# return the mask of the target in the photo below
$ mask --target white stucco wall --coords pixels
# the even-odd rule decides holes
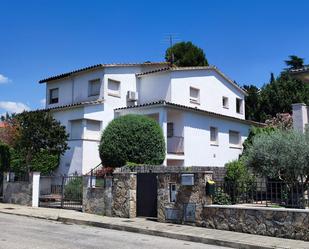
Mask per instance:
[[[184,71],[175,71],[171,72],[171,102],[200,109],[222,114],[225,115],[245,119],[244,101],[243,104],[243,111],[241,115],[236,112],[236,98],[240,98],[244,100],[244,94],[242,93],[223,78],[217,73],[213,70],[188,70]],[[200,104],[196,104],[190,103],[190,87],[198,88],[200,91]],[[229,101],[229,108],[224,108],[222,104],[222,97],[228,97]]]
[[[236,148],[229,145],[229,130],[240,132],[242,143],[247,137],[250,129],[250,125],[224,119],[211,117],[206,115],[199,114],[192,112],[184,112],[184,142],[185,166],[216,166],[223,167],[228,162],[237,159],[242,152],[242,147]],[[218,146],[211,145],[210,140],[210,126],[218,128]]]
[[[171,83],[170,74],[168,73],[160,73],[156,74],[151,74],[144,77],[140,77],[138,80],[139,102],[139,104],[142,104],[156,101],[161,100],[171,101]]]

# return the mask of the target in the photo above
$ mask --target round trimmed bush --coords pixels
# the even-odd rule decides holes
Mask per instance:
[[[130,114],[115,119],[108,124],[102,135],[99,150],[100,156],[102,163],[105,167],[121,167],[128,163],[155,165],[162,164],[165,158],[165,142],[162,130],[158,123],[154,120],[148,117],[140,115],[134,115]]]

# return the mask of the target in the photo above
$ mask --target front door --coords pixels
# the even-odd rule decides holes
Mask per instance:
[[[137,216],[150,217],[157,217],[157,174],[151,173],[138,173],[137,176]]]

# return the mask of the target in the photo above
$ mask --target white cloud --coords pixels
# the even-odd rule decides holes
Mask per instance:
[[[44,98],[40,100],[41,106],[44,107],[45,107],[46,103],[46,99]]]
[[[5,84],[11,82],[11,80],[7,77],[1,74],[0,75],[0,84]]]
[[[4,115],[6,112],[11,113],[20,113],[24,111],[25,110],[30,110],[30,107],[25,104],[20,102],[4,101],[0,101],[0,110],[1,108],[4,112]]]

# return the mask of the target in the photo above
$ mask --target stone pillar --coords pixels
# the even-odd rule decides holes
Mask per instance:
[[[40,172],[33,172],[32,175],[32,207],[38,207],[39,205],[39,201],[40,179]]]
[[[293,121],[293,125],[294,129],[299,131],[304,132],[305,131],[305,127],[308,123],[308,109],[306,105],[302,103],[295,103],[297,104],[292,104],[292,108],[293,112],[292,115]]]

